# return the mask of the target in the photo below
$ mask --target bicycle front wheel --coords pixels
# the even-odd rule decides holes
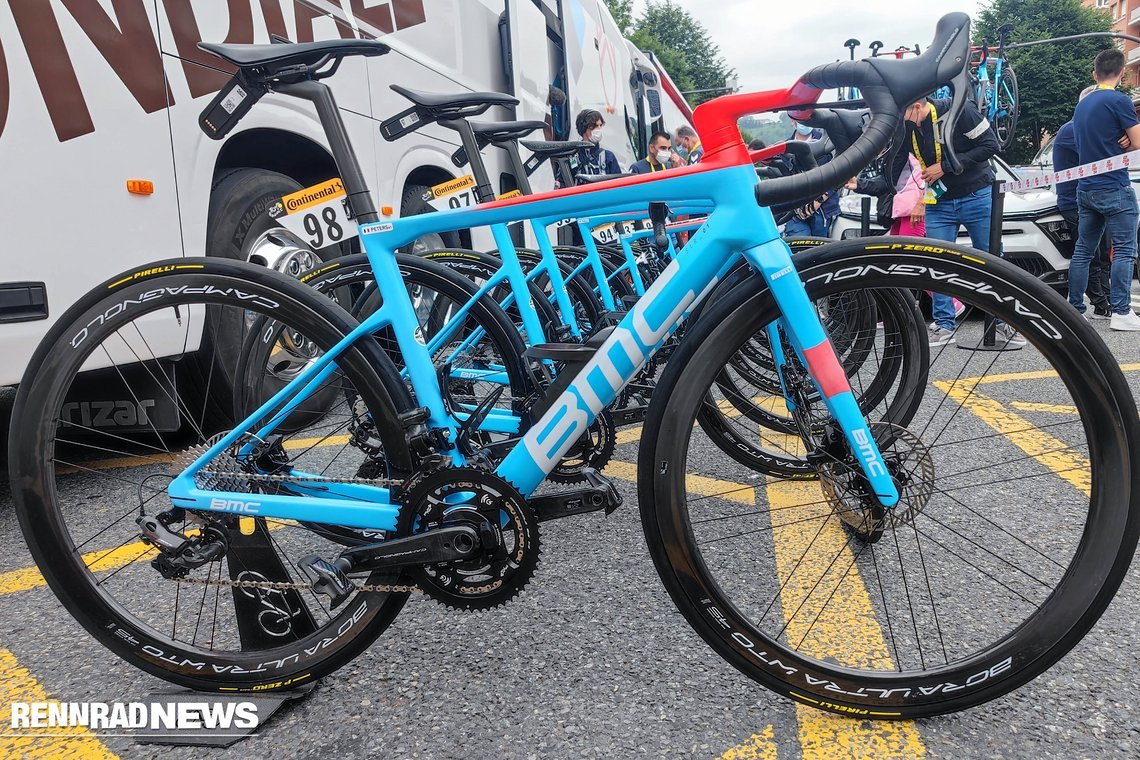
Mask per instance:
[[[1011,264],[969,249],[891,237],[838,243],[796,261],[810,296],[821,299],[857,284],[873,293],[895,288],[940,291],[996,316],[1026,336],[1030,345],[1017,351],[973,350],[984,330],[980,319],[959,326],[955,343],[933,350],[920,404],[909,421],[872,418],[871,428],[903,498],[886,511],[870,500],[861,471],[850,453],[821,443],[801,427],[788,440],[809,448],[820,482],[760,481],[711,442],[695,420],[731,358],[778,315],[760,280],[736,288],[692,326],[658,385],[640,452],[639,499],[647,543],[664,584],[691,626],[727,661],[765,686],[816,708],[874,718],[916,717],[964,709],[1006,693],[1046,670],[1080,640],[1107,606],[1124,576],[1138,537],[1139,428],[1136,407],[1120,368],[1097,335],[1063,300]],[[807,417],[823,411],[808,399]]]

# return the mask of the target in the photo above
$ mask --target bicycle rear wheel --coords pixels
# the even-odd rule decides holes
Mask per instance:
[[[952,712],[998,697],[1043,672],[1081,639],[1105,609],[1125,575],[1140,529],[1140,460],[1137,409],[1120,368],[1095,332],[1049,289],[1011,264],[961,247],[891,238],[841,242],[796,261],[809,292],[818,298],[849,287],[935,289],[997,316],[1026,336],[1031,346],[1013,353],[941,348],[933,353],[921,405],[908,424],[873,423],[872,430],[904,498],[891,510],[875,509],[851,453],[808,438],[821,482],[758,481],[713,445],[694,422],[725,364],[777,313],[761,282],[738,287],[695,323],[663,375],[646,424],[639,462],[639,497],[645,534],[658,572],[682,614],[715,651],[753,680],[805,704],[850,715],[899,719]],[[971,346],[983,328],[976,320],[958,328],[957,342]]]
[[[294,280],[255,265],[213,259],[175,259],[115,279],[92,291],[58,321],[35,355],[23,379],[13,413],[10,471],[18,518],[32,555],[55,594],[94,637],[132,665],[156,676],[197,690],[275,690],[310,682],[350,661],[388,627],[407,599],[403,590],[357,592],[336,609],[310,590],[296,563],[303,555],[336,556],[345,536],[257,515],[257,494],[301,495],[295,483],[256,476],[248,463],[231,449],[208,465],[216,474],[199,476],[198,488],[249,493],[239,512],[182,510],[171,503],[165,487],[222,432],[206,426],[210,416],[181,395],[183,371],[216,343],[207,332],[220,324],[237,325],[236,345],[250,346],[250,336],[271,335],[271,345],[255,368],[249,360],[227,370],[227,378],[241,378],[246,394],[234,404],[239,420],[349,332],[355,324],[347,313]],[[306,403],[288,415],[273,449],[286,465],[334,482],[351,481],[367,458],[370,442],[383,449],[391,476],[403,477],[414,465],[397,416],[413,405],[392,363],[372,340],[361,340],[345,351]],[[159,551],[137,521],[149,519],[155,532],[194,552]],[[357,582],[398,587],[403,579],[396,573],[371,573]]]

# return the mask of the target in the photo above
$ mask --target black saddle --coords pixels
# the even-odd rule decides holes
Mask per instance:
[[[593,143],[586,141],[528,141],[524,140],[519,143],[542,160],[561,158],[573,155],[582,149],[593,147]]]
[[[275,71],[291,66],[311,66],[329,60],[352,56],[378,56],[387,54],[391,48],[378,40],[330,40],[307,43],[253,44],[199,43],[198,47],[242,69],[258,68]]]
[[[530,120],[528,121],[481,122],[471,122],[472,131],[481,144],[506,142],[520,139],[537,130],[545,129],[547,125],[543,121]]]
[[[575,180],[579,185],[597,183],[626,177],[635,176],[631,173],[617,173],[611,174],[590,175],[580,174],[575,175]]]
[[[514,106],[520,104],[516,98],[502,93],[486,92],[467,92],[455,94],[447,94],[431,93],[409,89],[392,83],[391,89],[411,101],[418,107],[438,118],[461,118],[481,114],[492,106]]]

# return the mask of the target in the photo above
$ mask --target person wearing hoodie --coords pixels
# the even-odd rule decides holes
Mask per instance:
[[[591,147],[581,149],[570,157],[570,166],[572,174],[593,176],[611,174],[620,174],[621,170],[615,155],[600,145],[603,138],[605,121],[600,112],[593,109],[585,109],[577,115],[575,124],[578,133],[584,141],[592,143]],[[570,186],[574,184],[571,178],[557,177],[559,186]]]

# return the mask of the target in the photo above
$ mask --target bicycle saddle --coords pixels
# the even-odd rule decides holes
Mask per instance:
[[[545,129],[547,123],[530,119],[529,121],[481,122],[471,122],[472,131],[479,141],[492,143],[505,142],[519,139],[537,130]]]
[[[240,68],[266,67],[275,70],[294,65],[314,65],[326,58],[341,58],[349,56],[380,56],[390,52],[390,46],[378,41],[353,39],[349,40],[330,40],[305,43],[237,44],[200,42],[197,47]]]
[[[593,143],[586,141],[532,141],[524,140],[519,143],[542,160],[565,157],[572,155],[583,149],[593,147]]]
[[[590,175],[580,174],[575,175],[575,179],[578,184],[590,184],[632,176],[632,173],[617,173],[611,174]]]
[[[464,117],[481,113],[491,106],[517,106],[519,102],[515,97],[501,93],[487,92],[468,92],[453,94],[431,93],[409,89],[393,83],[390,88],[437,118]]]

